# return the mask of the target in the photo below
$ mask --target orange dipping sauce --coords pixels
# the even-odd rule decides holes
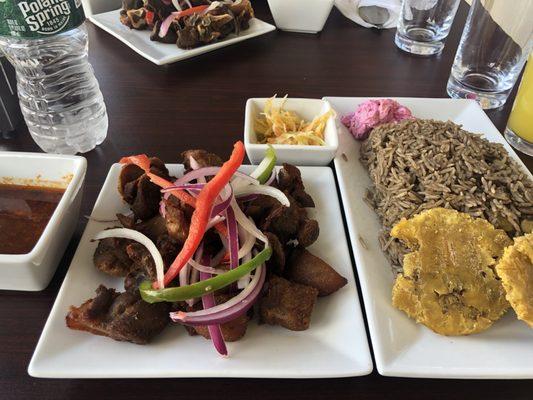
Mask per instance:
[[[28,186],[9,184],[0,184],[0,254],[25,254],[31,251],[39,239],[46,226],[66,189],[57,188],[34,186]]]

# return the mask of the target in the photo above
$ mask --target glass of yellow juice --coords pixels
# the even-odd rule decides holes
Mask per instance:
[[[516,149],[533,157],[533,53],[529,58],[522,79],[505,131],[505,136],[508,142]]]

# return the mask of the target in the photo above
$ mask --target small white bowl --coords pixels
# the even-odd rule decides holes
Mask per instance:
[[[276,25],[281,30],[304,33],[317,33],[322,30],[334,4],[334,0],[267,0]]]
[[[276,144],[272,145],[276,152],[278,166],[284,162],[296,165],[307,166],[315,165],[318,166],[328,165],[334,157],[338,147],[338,135],[334,116],[331,116],[327,122],[324,134],[325,146],[298,145]],[[269,98],[251,98],[246,101],[244,135],[245,145],[248,157],[252,164],[258,164],[264,158],[266,150],[268,146],[265,144],[258,144],[254,127],[254,121],[263,110],[266,102]],[[323,114],[332,109],[328,101],[317,99],[289,98],[285,99],[281,98],[276,98],[273,103],[278,106],[281,102],[285,101],[283,109],[296,112],[302,118],[307,121],[310,121],[317,116]]]
[[[87,163],[84,157],[36,153],[10,152],[0,152],[0,181],[16,184],[37,185],[47,186],[47,182],[64,182],[66,189],[62,197],[41,236],[31,251],[25,254],[0,254],[0,290],[19,290],[34,291],[43,290],[49,283],[68,244],[77,224],[82,195],[82,189]]]

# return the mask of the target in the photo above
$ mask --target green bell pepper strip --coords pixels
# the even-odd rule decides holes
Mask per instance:
[[[272,254],[272,249],[268,246],[249,261],[242,264],[234,269],[206,280],[189,285],[180,287],[173,287],[156,290],[152,288],[152,283],[148,281],[144,281],[139,288],[140,293],[143,300],[149,303],[165,302],[173,302],[186,300],[202,296],[220,289],[239,280],[239,279],[255,269],[260,265],[269,260]]]
[[[268,180],[271,175],[277,160],[276,154],[274,148],[269,144],[265,153],[265,157],[254,171],[249,175],[258,180],[262,185]]]

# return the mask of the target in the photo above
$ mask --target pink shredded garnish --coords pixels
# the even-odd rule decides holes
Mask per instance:
[[[353,136],[359,140],[363,140],[367,138],[371,130],[375,127],[386,123],[397,122],[408,119],[414,119],[410,110],[406,107],[391,99],[380,99],[378,100],[369,100],[359,105],[355,111],[346,115],[341,118],[341,122],[345,125]]]

